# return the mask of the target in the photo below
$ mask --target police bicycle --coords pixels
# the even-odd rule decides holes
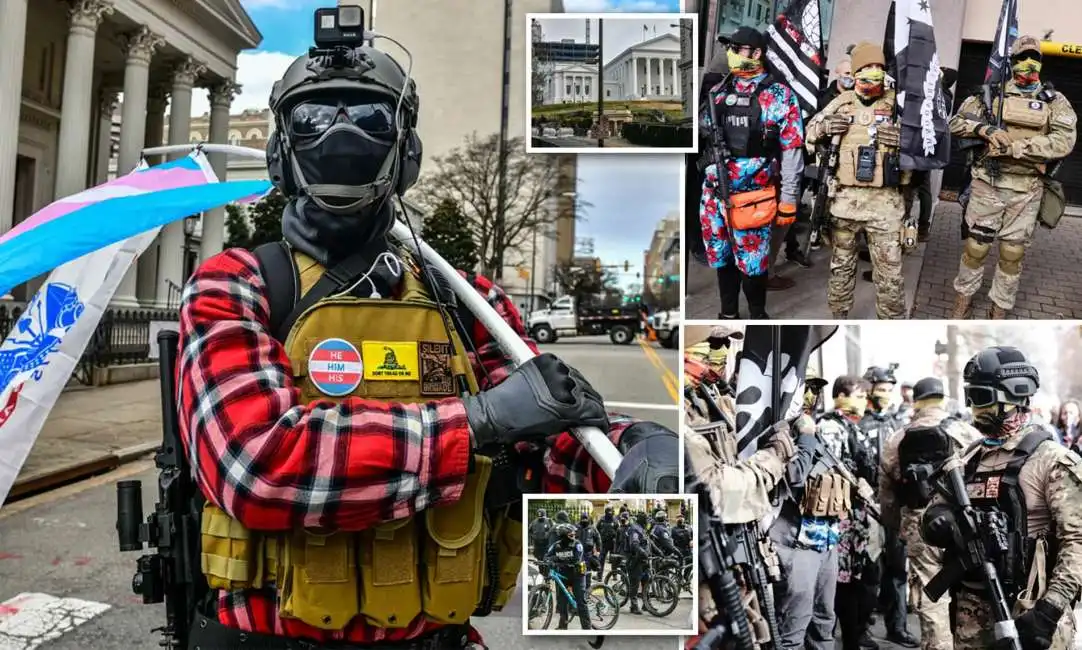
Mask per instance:
[[[566,585],[564,577],[548,564],[540,563],[537,568],[544,580],[539,584],[528,586],[528,629],[535,630],[548,629],[557,606],[557,592],[562,593],[568,600],[572,614],[577,610],[577,603],[572,592]],[[608,630],[614,627],[619,617],[620,609],[616,596],[612,589],[605,585],[596,583],[587,588],[586,599],[591,628],[598,630]]]
[[[690,556],[671,555],[666,557],[658,558],[657,567],[658,573],[668,578],[678,587],[679,593],[688,592],[692,592],[692,584],[693,562]]]
[[[642,599],[644,608],[652,615],[659,618],[667,617],[675,610],[679,603],[679,590],[677,582],[657,570],[656,562],[657,558],[651,557],[644,572],[645,587]],[[615,595],[619,607],[625,607],[629,601],[630,587],[630,579],[625,557],[620,554],[610,554],[609,557],[612,561],[610,571],[606,575],[604,581],[606,587],[610,588]]]

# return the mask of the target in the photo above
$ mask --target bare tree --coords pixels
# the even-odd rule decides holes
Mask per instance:
[[[532,106],[536,107],[544,104],[545,91],[553,76],[552,65],[546,54],[546,50],[541,45],[541,40],[532,35],[533,41],[530,85],[532,101]],[[535,18],[534,23],[538,22]]]
[[[506,250],[515,250],[529,242],[535,229],[545,231],[558,220],[558,212],[546,205],[548,199],[554,198],[559,174],[559,156],[527,155],[522,137],[509,140],[506,165],[506,204],[502,236],[496,237],[499,174],[499,136],[495,134],[481,138],[475,133],[467,137],[465,143],[444,156],[436,157],[433,162],[434,169],[423,176],[412,196],[431,213],[441,202],[449,200],[460,207],[470,226],[481,260],[481,271],[490,277],[498,277],[496,266]]]

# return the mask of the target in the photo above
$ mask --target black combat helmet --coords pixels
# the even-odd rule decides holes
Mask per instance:
[[[913,388],[913,400],[918,401],[930,399],[941,399],[945,398],[945,390],[942,381],[934,377],[926,377],[916,382]]]
[[[556,513],[555,518],[556,523],[570,523],[570,519],[568,514],[566,510],[561,510]]]
[[[556,530],[557,534],[560,539],[566,541],[574,538],[575,534],[575,527],[570,524],[565,524],[557,525]]]
[[[872,366],[868,368],[863,376],[863,379],[874,385],[874,384],[885,383],[896,384],[897,382],[892,372],[884,368],[877,366]]]
[[[1030,399],[1037,391],[1040,385],[1038,371],[1017,348],[1006,346],[997,346],[984,349],[968,361],[963,372],[967,405],[980,408],[991,406],[997,403],[1006,403],[1018,405],[1028,405]]]

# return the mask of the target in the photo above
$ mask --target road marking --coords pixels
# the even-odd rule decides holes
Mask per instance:
[[[639,342],[640,346],[648,360],[661,372],[661,377],[662,381],[673,400],[673,402],[678,404],[680,402],[678,389],[679,383],[675,375],[664,363],[653,349],[640,339]]]
[[[112,607],[108,604],[72,598],[60,598],[40,593],[22,593],[0,604],[0,650],[31,650],[58,638],[102,614]]]
[[[606,400],[605,405],[607,409],[613,410],[630,409],[664,411],[676,411],[680,410],[679,405],[661,404],[650,404],[631,402],[616,402]]]
[[[8,504],[0,504],[0,520],[41,505],[45,505],[62,499],[77,495],[90,489],[98,487],[142,473],[154,468],[154,462],[150,460],[143,460],[124,465],[108,473],[57,489],[53,490]],[[1,645],[0,650],[8,650]]]

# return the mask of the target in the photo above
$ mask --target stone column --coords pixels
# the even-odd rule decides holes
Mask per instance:
[[[649,97],[652,93],[653,87],[652,58],[648,57],[645,59],[646,71],[646,78],[647,82],[646,87],[646,97]]]
[[[124,78],[123,99],[121,111],[121,132],[116,175],[121,176],[128,174],[139,164],[145,136],[149,72],[149,64],[155,50],[165,42],[147,27],[143,26],[127,38],[127,55]],[[139,306],[136,297],[137,285],[136,264],[133,264],[124,277],[112,302],[118,306]]]
[[[118,92],[113,89],[103,89],[99,96],[99,138],[95,168],[95,183],[100,185],[108,181],[109,163],[111,158],[112,138],[112,118],[118,103]]]
[[[230,109],[233,99],[242,90],[239,85],[229,80],[225,80],[209,88],[210,116],[208,142],[219,144],[227,143],[230,118]],[[225,232],[225,207],[219,207],[204,213],[203,217],[200,259],[205,260],[222,251],[224,246]],[[219,180],[224,182],[227,178],[227,157],[222,154],[209,154],[208,157]]]
[[[14,198],[21,104],[25,40],[27,29],[27,0],[7,0],[4,4],[4,15],[0,25],[0,234],[7,232],[13,225]]]
[[[186,57],[174,70],[169,117],[169,144],[189,144],[190,131],[192,90],[197,78],[206,70],[206,66],[196,61],[191,57]],[[168,223],[161,231],[158,259],[158,275],[156,279],[156,306],[163,308],[168,306],[170,295],[170,283],[182,287],[187,278],[183,277],[184,269],[184,247],[185,241],[184,220]],[[169,159],[179,159],[189,154],[182,152],[169,155]]]
[[[69,196],[86,189],[90,141],[90,133],[87,127],[92,121],[93,81],[96,36],[99,25],[105,16],[113,12],[112,4],[103,0],[78,0],[71,8],[63,86],[62,109],[59,137],[61,151],[58,157],[55,181],[55,195],[59,198]]]
[[[637,59],[632,55],[630,60],[631,66],[631,85],[633,89],[631,99],[637,99],[639,94],[638,74],[637,67]]]
[[[168,102],[169,90],[167,86],[157,84],[148,90],[144,142],[144,149],[162,145],[164,140],[165,114]],[[138,260],[137,297],[141,305],[153,305],[157,298],[156,285],[158,273],[158,254],[161,238],[159,234],[148,246]],[[152,166],[165,161],[164,155],[146,157],[148,164]]]
[[[683,86],[680,74],[679,65],[679,61],[675,60],[673,62],[674,90],[675,94],[683,97]]]

